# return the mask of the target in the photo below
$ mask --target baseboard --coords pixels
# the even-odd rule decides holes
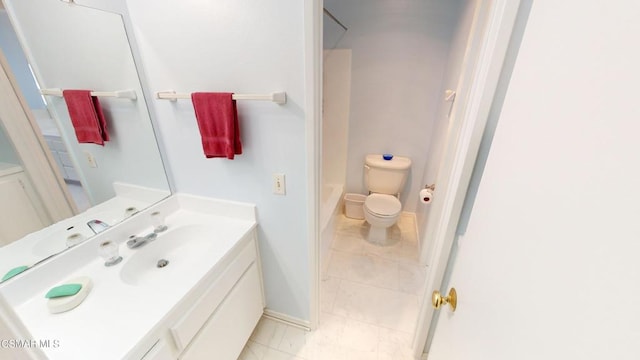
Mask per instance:
[[[417,229],[417,220],[416,213],[407,211],[402,211],[400,215],[402,217],[408,217],[413,218],[415,224]]]
[[[402,217],[409,217],[413,219],[414,226],[414,230],[416,234],[418,240],[419,246],[420,244],[420,232],[418,226],[417,214],[413,212],[404,211],[400,213]]]
[[[264,309],[263,317],[276,321],[308,331],[312,330],[311,329],[311,324],[309,321],[300,319],[278,312],[268,309]]]

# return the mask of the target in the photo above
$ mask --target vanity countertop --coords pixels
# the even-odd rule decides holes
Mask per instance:
[[[256,225],[253,205],[244,205],[248,210],[240,210],[250,216],[236,216],[239,212],[232,209],[224,212],[224,204],[213,205],[207,212],[197,211],[206,208],[196,203],[197,207],[181,206],[168,212],[166,223],[169,229],[159,235],[155,241],[138,249],[128,249],[122,234],[131,233],[136,221],[140,222],[140,217],[122,222],[120,231],[109,230],[54,259],[49,270],[43,265],[26,275],[22,281],[38,278],[36,272],[63,272],[58,278],[40,279],[39,283],[30,285],[31,289],[22,289],[23,293],[7,298],[35,340],[59,340],[59,347],[42,349],[49,359],[65,359],[76,358],[80,355],[93,359],[125,359],[182,299],[195,289],[208,274],[215,270],[218,263],[243,245],[242,240]],[[186,247],[179,253],[168,254],[170,263],[166,268],[156,268],[155,263],[148,266],[161,277],[144,278],[138,282],[126,278],[126,269],[131,269],[129,262],[141,260],[139,254],[166,239],[177,239],[189,241],[189,233],[180,230],[195,228],[206,233],[207,246],[190,249]],[[44,295],[52,287],[79,276],[87,276],[92,279],[93,287],[86,299],[76,308],[64,313],[54,314],[49,313]],[[121,242],[119,249],[123,259],[121,263],[111,267],[104,267],[104,260],[97,255],[97,247],[105,238]],[[148,214],[158,208],[166,209],[177,202],[174,196],[166,201],[146,210]],[[79,256],[89,257],[81,266],[73,267]],[[145,227],[140,233],[148,233],[152,228]],[[10,287],[5,287],[2,292],[11,291]],[[232,208],[235,203],[228,203]]]
[[[119,195],[93,207],[88,210],[73,217],[65,219],[30,234],[1,248],[0,249],[0,273],[4,274],[9,270],[18,266],[30,265],[50,255],[63,251],[67,248],[66,241],[69,235],[78,233],[87,238],[91,238],[94,234],[86,224],[91,220],[98,219],[110,225],[116,224],[125,218],[125,210],[130,207],[134,207],[138,209],[145,209],[157,200],[153,201],[138,198],[129,193],[124,196]],[[158,200],[165,194],[161,193],[156,195]]]

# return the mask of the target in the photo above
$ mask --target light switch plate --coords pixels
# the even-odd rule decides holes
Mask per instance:
[[[286,193],[285,175],[280,173],[274,173],[273,176],[273,193],[279,195],[285,195]]]

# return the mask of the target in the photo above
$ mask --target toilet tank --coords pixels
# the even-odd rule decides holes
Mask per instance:
[[[365,157],[364,173],[365,175],[365,184],[369,192],[394,195],[400,193],[405,184],[411,164],[411,160],[407,157],[395,156],[390,160],[384,160],[382,154],[370,154]]]

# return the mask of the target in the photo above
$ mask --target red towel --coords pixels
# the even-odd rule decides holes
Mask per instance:
[[[104,141],[109,141],[109,136],[107,130],[105,117],[97,97],[91,95],[91,90],[64,90],[63,94],[76,135],[79,143],[94,143],[104,146]]]
[[[240,139],[236,102],[232,98],[233,93],[192,93],[191,97],[201,136],[204,153],[207,158],[221,157],[225,157],[229,159],[234,159],[234,155],[242,154],[242,147]]]

